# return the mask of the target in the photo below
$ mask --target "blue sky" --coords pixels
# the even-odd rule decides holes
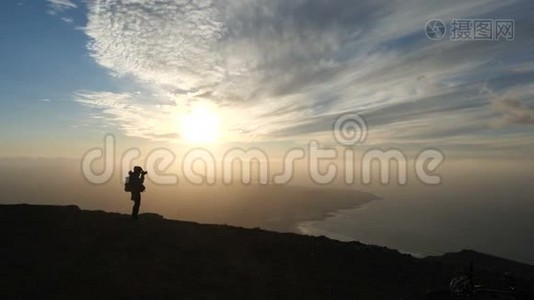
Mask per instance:
[[[106,71],[93,62],[86,49],[87,38],[83,32],[74,27],[85,22],[85,13],[81,10],[70,11],[65,15],[74,19],[76,23],[68,23],[52,13],[50,5],[47,1],[4,1],[0,13],[2,26],[0,38],[2,46],[0,50],[0,91],[0,104],[2,108],[0,115],[2,130],[0,136],[3,140],[5,155],[40,155],[39,149],[46,149],[44,156],[63,156],[68,152],[60,150],[79,136],[91,133],[87,131],[80,131],[77,127],[86,116],[82,108],[72,100],[74,91],[87,88],[102,89],[114,88],[115,84]],[[57,143],[58,147],[50,147],[49,143]]]
[[[430,4],[426,1],[373,1],[325,0],[244,2],[235,0],[151,1],[126,1],[14,0],[1,3],[0,93],[0,138],[4,146],[0,156],[75,156],[102,139],[105,133],[115,133],[134,143],[181,143],[187,135],[180,120],[198,117],[202,121],[218,119],[218,143],[305,142],[313,137],[328,143],[333,143],[330,129],[337,115],[355,111],[366,119],[370,126],[368,145],[376,147],[435,147],[464,156],[530,157],[534,146],[532,131],[534,123],[534,43],[533,5],[530,0],[498,1],[450,1]],[[448,37],[439,41],[428,40],[424,31],[426,22],[435,17],[449,25],[453,18],[515,19],[515,37],[514,41],[450,41]]]

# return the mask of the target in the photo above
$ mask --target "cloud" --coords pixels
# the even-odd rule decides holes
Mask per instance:
[[[74,22],[73,18],[67,17],[62,17],[61,19],[65,22],[69,24],[73,23]]]
[[[167,140],[171,137],[176,138],[176,134],[178,121],[176,118],[179,112],[173,106],[161,104],[157,105],[153,103],[146,103],[141,95],[137,93],[126,93],[94,92],[86,91],[76,93],[76,101],[81,104],[87,106],[96,110],[96,114],[93,114],[93,119],[98,119],[105,117],[106,122],[123,131],[126,136],[139,137],[156,140]]]
[[[77,5],[75,4],[70,0],[47,0],[52,7],[61,9],[62,10],[64,9],[77,8]]]
[[[67,10],[74,9],[78,7],[75,3],[70,0],[47,0],[48,3],[50,8],[47,12],[49,14],[55,16]],[[72,22],[68,22],[64,19],[71,19],[69,18],[61,18],[68,23]]]
[[[493,112],[488,105],[492,100],[491,95],[480,93],[481,85],[488,81],[491,89],[502,92],[514,84],[492,83],[493,76],[516,73],[521,61],[515,63],[515,68],[505,69],[510,54],[528,45],[528,38],[517,37],[513,43],[493,43],[430,41],[424,36],[424,26],[428,20],[437,17],[449,22],[452,18],[485,17],[502,18],[501,11],[517,16],[529,1],[460,1],[433,3],[425,1],[327,0],[272,1],[206,0],[149,1],[133,0],[124,1],[96,0],[88,2],[88,22],[84,30],[90,40],[88,49],[95,61],[115,76],[134,81],[136,86],[144,91],[141,96],[131,93],[87,92],[78,95],[79,103],[97,108],[130,135],[151,138],[175,137],[165,122],[172,122],[172,115],[183,113],[196,101],[208,101],[219,107],[229,134],[237,139],[291,139],[320,135],[331,136],[329,131],[336,116],[344,112],[357,111],[367,118],[379,140],[403,140],[422,142],[438,137],[452,140],[481,131]],[[169,104],[163,112],[157,104],[160,100]],[[155,119],[151,127],[139,121]],[[532,74],[520,74],[525,81]]]
[[[496,111],[504,115],[500,122],[508,124],[534,124],[534,109],[532,109],[523,104],[522,102],[515,98],[502,97],[494,101],[493,105]]]

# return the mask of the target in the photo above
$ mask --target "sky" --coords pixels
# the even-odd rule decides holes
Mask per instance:
[[[162,145],[185,145],[203,142],[282,145],[308,142],[311,138],[332,144],[332,125],[338,115],[355,112],[367,120],[369,131],[365,146],[408,149],[439,148],[451,157],[489,157],[529,159],[534,148],[532,133],[534,122],[534,22],[531,17],[534,7],[530,0],[496,1],[426,1],[278,0],[264,1],[154,0],[140,1],[9,0],[1,3],[0,95],[1,157],[78,157],[90,148],[100,145],[105,134],[116,134],[124,144]],[[513,41],[452,41],[448,34],[443,40],[431,40],[425,34],[425,24],[432,19],[441,19],[450,28],[452,19],[514,19],[515,36]]]

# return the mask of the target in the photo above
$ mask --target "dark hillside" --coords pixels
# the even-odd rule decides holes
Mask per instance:
[[[357,242],[345,243],[324,238],[270,232],[257,229],[247,229],[218,225],[203,225],[194,223],[166,220],[156,215],[144,214],[136,223],[129,216],[98,211],[83,211],[74,206],[60,207],[53,206],[1,205],[0,210],[2,245],[0,252],[1,298],[59,298],[82,299],[117,298],[234,298],[261,299],[272,298],[313,299],[328,298],[351,299],[408,299],[427,298],[428,292],[446,289],[451,279],[460,273],[471,259],[477,265],[479,281],[505,286],[507,282],[505,272],[509,271],[514,273],[517,286],[523,287],[534,286],[534,267],[470,251],[423,259],[417,259],[386,248],[366,245]]]

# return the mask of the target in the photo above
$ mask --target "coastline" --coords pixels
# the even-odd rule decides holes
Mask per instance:
[[[324,236],[331,239],[343,242],[360,242],[368,245],[368,242],[343,233],[337,230],[321,228],[321,223],[344,215],[356,210],[362,209],[367,203],[357,207],[337,211],[327,218],[320,220],[316,220],[300,222],[297,226],[298,234],[317,237],[320,236]],[[448,252],[443,251],[421,251],[417,249],[405,249],[396,247],[398,248],[393,248],[400,253],[409,255],[415,258],[423,258],[442,255]],[[385,247],[393,249],[391,245],[383,244],[375,244],[378,246]]]

